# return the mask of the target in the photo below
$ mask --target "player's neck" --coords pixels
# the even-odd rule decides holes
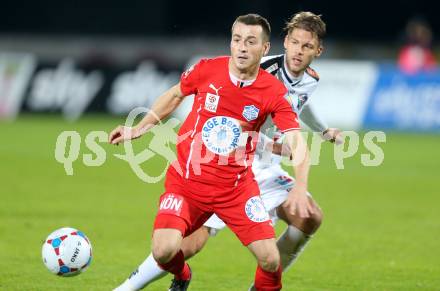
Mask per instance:
[[[295,72],[297,73],[290,71],[288,68],[287,71],[291,76],[294,79],[299,79],[303,76],[304,72],[305,71]]]
[[[229,73],[238,79],[245,81],[243,80],[253,80],[257,77],[259,69],[259,64],[256,64],[255,66],[248,68],[245,70],[241,70],[236,67],[233,63],[232,59],[230,57],[229,64]]]

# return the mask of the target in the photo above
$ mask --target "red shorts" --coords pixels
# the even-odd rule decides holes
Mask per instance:
[[[186,237],[203,225],[210,216],[214,213],[226,223],[244,245],[248,245],[254,241],[265,239],[274,238],[275,236],[274,230],[268,213],[265,209],[259,194],[258,184],[251,178],[244,179],[235,186],[213,185],[188,180],[182,177],[171,167],[167,174],[165,185],[165,192],[161,195],[159,203],[159,210],[156,217],[154,225],[154,229],[168,228],[177,229]]]

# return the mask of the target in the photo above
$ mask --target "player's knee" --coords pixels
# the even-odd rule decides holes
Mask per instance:
[[[313,214],[309,217],[303,219],[302,226],[303,230],[306,234],[311,235],[315,233],[319,228],[321,224],[323,219],[323,215],[322,210],[318,207],[316,207]]]
[[[182,241],[182,236],[180,231],[176,229],[170,229],[158,229],[154,231],[152,241],[152,253],[154,258],[158,263],[163,264],[169,262],[177,253],[180,250]]]
[[[268,272],[275,272],[278,270],[280,262],[280,257],[278,252],[271,252],[266,254],[261,258],[259,260],[259,266],[264,270]]]
[[[304,225],[305,231],[306,233],[311,234],[315,233],[317,231],[321,224],[323,219],[323,215],[322,211],[319,207],[315,207],[313,214],[312,214],[307,218],[303,218],[303,220],[302,224]]]
[[[311,224],[313,224],[314,225],[316,229],[318,229],[322,223],[323,219],[323,214],[322,210],[318,207],[316,207],[316,208],[313,215],[311,217]]]
[[[169,262],[175,255],[178,251],[178,249],[174,244],[168,243],[164,243],[162,244],[158,244],[153,246],[152,253],[154,258],[158,263],[163,264]]]
[[[313,214],[306,218],[301,218],[297,216],[288,217],[287,221],[289,225],[295,226],[297,228],[304,232],[305,234],[310,235],[314,234],[317,231],[321,224],[323,220],[323,213],[319,206],[315,205]]]

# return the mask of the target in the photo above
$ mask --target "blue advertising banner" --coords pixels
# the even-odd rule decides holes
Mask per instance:
[[[365,115],[363,124],[365,128],[374,128],[398,130],[413,131],[440,131],[440,71],[419,74],[415,75],[408,75],[401,72],[394,67],[386,66],[381,66],[379,72],[379,76],[371,94]]]

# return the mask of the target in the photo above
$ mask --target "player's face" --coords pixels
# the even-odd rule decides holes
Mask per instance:
[[[270,43],[263,38],[263,30],[261,26],[257,25],[247,25],[239,22],[234,24],[232,32],[232,37],[230,46],[231,48],[232,65],[240,72],[244,72],[258,68],[261,58],[269,52]]]
[[[300,76],[316,57],[319,57],[321,54],[323,49],[316,35],[308,31],[299,28],[295,28],[286,36],[284,41],[284,45],[286,52],[286,60],[287,66],[290,72],[295,76]]]

